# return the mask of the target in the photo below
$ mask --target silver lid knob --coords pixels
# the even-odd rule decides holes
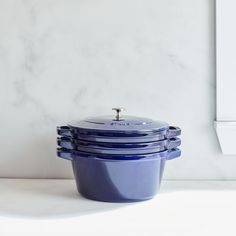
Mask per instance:
[[[112,110],[116,111],[116,118],[115,116],[116,120],[120,120],[121,118],[121,113],[120,115],[121,111],[124,111],[125,109],[121,107],[117,107],[119,108],[112,108]]]

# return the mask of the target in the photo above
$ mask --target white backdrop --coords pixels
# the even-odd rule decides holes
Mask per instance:
[[[129,0],[102,0],[98,1],[92,0],[46,0],[40,1],[0,0],[0,120],[1,124],[0,139],[0,177],[39,177],[44,178],[73,177],[70,163],[56,157],[56,126],[75,119],[81,119],[87,116],[101,114],[111,114],[111,107],[119,105],[126,107],[128,114],[150,117],[159,120],[164,120],[183,129],[182,159],[168,162],[165,172],[165,179],[236,179],[236,157],[224,157],[220,153],[213,125],[215,113],[214,34],[214,0],[191,1],[187,0]]]

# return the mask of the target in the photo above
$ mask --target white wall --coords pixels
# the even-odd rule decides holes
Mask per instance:
[[[56,126],[74,119],[80,119],[92,115],[112,113],[110,108],[119,105],[126,107],[129,114],[151,117],[158,120],[165,120],[171,124],[178,125],[183,129],[182,159],[168,162],[165,173],[165,179],[236,179],[236,157],[221,156],[213,126],[215,114],[214,21],[214,0],[191,1],[187,0],[88,0],[84,1],[80,0],[0,0],[0,120],[1,124],[0,139],[1,154],[0,159],[0,177],[72,177],[71,164],[56,157]]]

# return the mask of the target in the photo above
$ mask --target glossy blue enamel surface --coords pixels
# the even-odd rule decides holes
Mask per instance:
[[[166,160],[170,160],[179,157],[181,154],[180,150],[176,148],[177,149],[167,150],[162,152],[142,155],[109,155],[89,153],[65,149],[58,149],[57,153],[59,157],[72,161],[73,170],[78,190],[84,197],[98,201],[115,202],[131,202],[147,200],[153,197],[158,192],[162,177]]]
[[[177,148],[172,149],[154,153],[142,154],[108,154],[92,153],[74,150],[72,150],[64,148],[58,148],[57,151],[57,155],[62,158],[70,160],[74,160],[78,157],[95,158],[101,159],[99,160],[106,159],[114,161],[112,160],[132,160],[145,159],[160,158],[164,158],[168,160],[176,158],[180,156],[181,154],[180,150]]]
[[[180,128],[168,125],[167,123],[144,118],[119,115],[121,108],[113,108],[117,113],[115,118],[110,116],[90,118],[80,121],[71,123],[66,126],[57,127],[58,138],[56,143],[61,147],[57,149],[57,155],[62,158],[71,161],[78,191],[87,198],[99,201],[114,202],[132,202],[146,200],[152,198],[159,190],[166,160],[170,160],[181,156],[181,151],[177,148],[181,143],[180,139],[176,137],[181,134]]]
[[[129,161],[112,161],[104,159],[80,157],[79,156],[72,161],[73,170],[78,190],[84,197],[98,201],[115,202],[130,202],[146,200],[151,198],[158,192],[160,185],[165,163],[165,158],[155,158],[148,160],[144,159]]]
[[[57,139],[58,146],[69,149],[95,153],[110,154],[141,154],[158,152],[163,151],[167,149],[171,149],[175,148],[179,146],[181,142],[179,138],[175,137],[176,138],[167,139],[155,142],[147,143],[135,143],[127,144],[129,143],[124,144],[120,143],[106,143],[92,142],[80,140],[65,137],[61,137]]]
[[[133,133],[135,134],[129,133],[122,133],[106,131],[102,132],[92,132],[82,131],[79,129],[75,129],[69,126],[59,126],[61,127],[57,127],[57,134],[64,137],[69,137],[71,138],[83,140],[96,142],[119,143],[134,143],[149,142],[153,142],[178,136],[181,134],[181,129],[177,127],[171,126],[164,130],[153,132]]]
[[[96,132],[105,131],[109,131],[116,132],[118,131],[119,133],[126,132],[134,133],[138,132],[142,133],[143,132],[147,132],[160,131],[168,128],[170,126],[165,122],[159,121],[155,121],[149,118],[138,117],[132,116],[122,116],[121,120],[116,120],[114,116],[101,116],[99,117],[93,117],[87,118],[84,120],[69,123],[68,125],[73,128],[80,129],[84,131],[98,131]]]

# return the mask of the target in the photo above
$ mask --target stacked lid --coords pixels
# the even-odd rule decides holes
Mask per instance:
[[[87,118],[87,119],[76,122],[69,123],[67,126],[62,126],[57,128],[58,137],[57,142],[60,147],[58,150],[58,155],[65,154],[66,152],[78,155],[81,153],[92,153],[98,156],[108,156],[109,158],[113,158],[117,156],[138,155],[143,155],[153,153],[166,153],[170,150],[176,149],[181,144],[181,140],[177,137],[181,134],[180,128],[168,125],[166,122],[157,121],[147,118],[128,116],[121,116],[122,108],[113,108],[116,112],[116,116],[104,116]]]

